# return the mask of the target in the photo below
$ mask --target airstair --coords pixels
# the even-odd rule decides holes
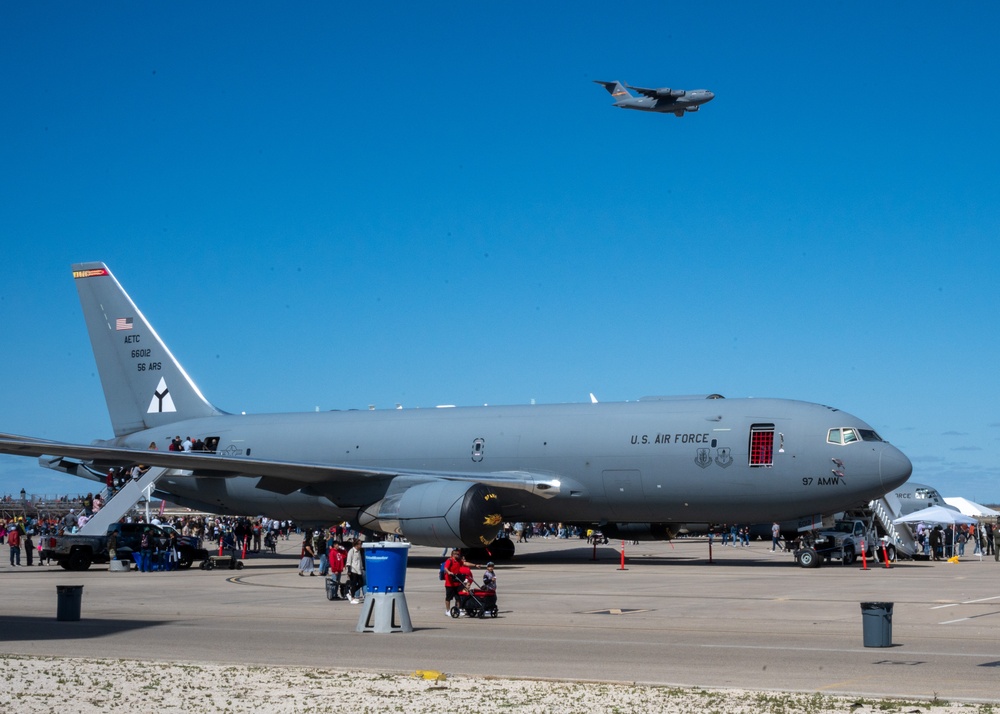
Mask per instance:
[[[100,535],[106,533],[109,526],[120,521],[143,497],[148,497],[155,486],[156,481],[160,478],[167,469],[158,467],[152,467],[137,479],[129,479],[122,488],[111,496],[106,489],[102,494],[103,506],[86,523],[77,533],[85,535]]]
[[[906,558],[911,558],[922,552],[908,523],[894,524],[893,520],[901,516],[901,501],[895,493],[891,492],[881,498],[873,500],[868,504],[880,532],[889,537],[889,542],[894,545],[898,556]]]

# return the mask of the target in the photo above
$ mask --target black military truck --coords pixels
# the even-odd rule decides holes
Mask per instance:
[[[102,535],[90,535],[68,534],[60,536],[45,536],[42,545],[43,557],[55,560],[62,568],[72,571],[86,571],[92,563],[109,563],[108,534],[114,530],[117,534],[117,544],[116,555],[119,560],[132,560],[132,553],[140,551],[140,543],[143,532],[148,527],[151,531],[154,548],[164,549],[167,545],[168,535],[165,530],[155,525],[142,523],[115,523],[108,527],[108,533]],[[203,548],[200,539],[190,536],[178,536],[176,548],[178,552],[177,566],[182,569],[190,568],[193,562],[208,559],[207,550]]]

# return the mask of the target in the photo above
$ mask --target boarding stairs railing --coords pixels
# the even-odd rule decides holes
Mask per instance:
[[[109,526],[119,521],[145,496],[152,492],[152,488],[167,469],[153,466],[137,479],[129,479],[114,495],[109,497],[99,510],[79,529],[78,533],[86,535],[98,535],[106,533]]]
[[[897,556],[911,558],[920,551],[909,524],[897,524],[892,521],[900,516],[898,505],[894,508],[891,500],[899,501],[893,496],[887,495],[881,498],[873,500],[869,503],[869,507],[882,530],[887,534],[891,542],[896,548]]]

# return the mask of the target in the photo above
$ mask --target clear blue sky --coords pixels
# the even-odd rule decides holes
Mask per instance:
[[[585,401],[590,391],[606,402],[664,393],[787,397],[830,404],[865,419],[912,458],[915,479],[978,501],[1000,502],[999,288],[999,6],[994,3],[573,3],[310,3],[7,2],[0,5],[0,231],[6,264],[0,295],[0,431],[82,442],[112,435],[70,271],[73,261],[105,260],[210,400],[226,411],[260,412],[347,408]],[[715,91],[717,97],[699,113],[680,118],[617,110],[595,79]],[[36,467],[34,460],[0,456],[0,493],[76,491],[87,483]]]

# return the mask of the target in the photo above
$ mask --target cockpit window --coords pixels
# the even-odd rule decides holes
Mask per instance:
[[[842,445],[849,444],[860,440],[864,441],[879,442],[883,441],[881,437],[873,430],[869,429],[851,428],[846,427],[829,429],[827,443]]]
[[[941,499],[939,494],[934,488],[926,487],[915,488],[915,499],[928,499],[940,503]]]

